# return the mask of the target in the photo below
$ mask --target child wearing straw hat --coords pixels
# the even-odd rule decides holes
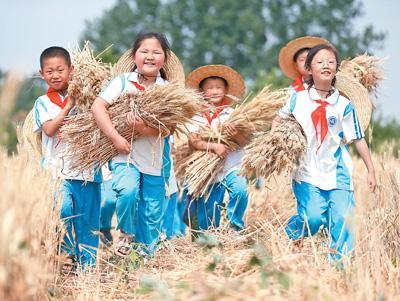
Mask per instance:
[[[68,255],[67,261],[62,267],[64,272],[68,272],[75,267],[75,262],[80,263],[82,267],[94,265],[98,241],[98,236],[93,233],[99,230],[100,190],[101,174],[95,173],[88,175],[76,172],[70,169],[71,159],[64,156],[66,149],[65,143],[59,134],[59,130],[63,123],[65,117],[71,114],[75,106],[75,101],[67,95],[68,84],[73,68],[68,51],[61,47],[51,47],[44,50],[40,57],[40,75],[49,87],[47,93],[36,100],[34,106],[34,132],[42,132],[42,162],[44,167],[52,171],[54,178],[62,178],[61,192],[62,196],[61,213],[61,218],[65,220],[67,231],[62,248]]]
[[[243,150],[240,148],[234,151],[229,151],[228,147],[224,144],[202,140],[198,133],[199,127],[190,127],[189,144],[194,150],[209,150],[225,160],[223,169],[217,177],[217,182],[213,184],[209,188],[209,196],[206,201],[203,196],[191,201],[189,196],[186,197],[187,207],[185,215],[189,212],[196,211],[198,225],[198,230],[205,230],[211,227],[219,228],[220,220],[220,214],[225,190],[228,190],[229,198],[226,211],[231,228],[235,230],[240,230],[244,228],[244,216],[248,201],[247,188],[247,183],[245,177],[237,175],[240,167]],[[207,65],[198,68],[191,72],[188,77],[186,82],[188,86],[201,90],[204,94],[204,97],[207,102],[204,111],[194,116],[194,120],[204,126],[215,128],[219,128],[234,110],[230,106],[232,102],[244,97],[245,84],[243,79],[240,74],[228,66],[222,65]],[[246,142],[246,139],[240,135],[232,125],[225,124],[225,129],[234,140],[242,147]]]
[[[159,131],[146,125],[142,119],[133,113],[128,114],[127,122],[140,136],[133,142],[132,147],[128,141],[118,133],[111,121],[107,108],[115,102],[122,94],[135,91],[141,91],[153,85],[163,85],[167,83],[167,79],[178,79],[183,70],[179,62],[179,66],[175,66],[177,59],[173,57],[166,38],[161,33],[150,32],[138,34],[134,44],[128,55],[124,55],[129,72],[120,75],[114,78],[96,99],[92,106],[92,111],[98,125],[105,135],[110,138],[119,154],[111,160],[112,182],[112,187],[116,194],[117,227],[120,231],[119,239],[115,250],[118,255],[127,256],[132,250],[132,240],[144,244],[146,254],[152,254],[156,247],[161,229],[162,217],[166,202],[166,185],[168,185],[171,171],[170,142],[168,137],[161,137]]]
[[[280,118],[287,118],[291,113],[304,130],[308,146],[301,166],[293,176],[293,191],[297,200],[297,214],[290,219],[286,228],[286,232],[291,239],[296,240],[304,236],[314,235],[323,226],[328,229],[330,236],[330,253],[329,258],[335,262],[351,252],[354,246],[354,236],[352,228],[352,220],[354,205],[354,198],[352,176],[353,165],[346,145],[341,142],[345,139],[348,143],[353,141],[356,149],[363,160],[368,170],[367,183],[371,191],[375,190],[376,182],[374,168],[366,142],[353,104],[335,88],[336,76],[339,64],[338,56],[334,47],[328,44],[319,44],[310,49],[306,59],[305,66],[311,76],[307,89],[294,93],[285,106],[279,112]]]
[[[326,44],[329,42],[323,38],[317,37],[309,36],[305,36],[293,40],[289,42],[280,50],[279,57],[279,64],[282,71],[287,77],[293,80],[293,82],[290,87],[295,91],[301,91],[307,88],[307,84],[306,81],[310,79],[310,74],[305,68],[305,61],[308,53],[311,48],[316,45],[321,44]]]

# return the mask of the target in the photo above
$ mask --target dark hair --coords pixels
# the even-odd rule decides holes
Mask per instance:
[[[338,70],[340,64],[337,50],[336,49],[333,45],[329,44],[320,44],[311,48],[308,53],[305,63],[305,67],[307,70],[311,70],[311,64],[313,59],[318,52],[325,49],[330,51],[334,53],[337,62],[336,71]],[[314,83],[314,81],[312,77],[306,82],[310,88]],[[336,82],[336,76],[335,76],[332,81],[331,85],[334,86]]]
[[[69,68],[71,65],[71,60],[69,52],[65,49],[66,48],[56,46],[52,46],[52,47],[47,48],[41,53],[40,58],[40,67],[43,68],[44,61],[49,58],[57,57],[61,57],[65,59],[65,61]]]
[[[227,80],[219,76],[210,76],[208,77],[203,79],[199,84],[199,88],[202,89],[204,84],[206,80],[211,79],[219,79],[223,81],[224,83],[225,88],[228,88],[228,84]]]
[[[133,44],[132,51],[132,56],[134,56],[136,52],[139,48],[144,40],[154,38],[158,40],[165,55],[165,61],[166,63],[168,59],[171,51],[169,43],[165,35],[161,33],[155,32],[142,32],[137,35],[137,36]],[[162,68],[160,71],[161,76],[165,79],[166,79],[166,74],[164,69]],[[135,70],[137,66],[135,66],[133,70]]]
[[[310,50],[312,48],[306,47],[300,49],[294,54],[293,59],[293,61],[296,62],[297,58],[303,53]]]

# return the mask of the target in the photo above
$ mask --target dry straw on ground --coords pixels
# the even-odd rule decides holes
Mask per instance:
[[[268,132],[262,133],[253,140],[245,149],[245,154],[242,161],[242,173],[249,177],[262,177],[267,179],[273,174],[280,174],[283,172],[290,174],[300,165],[301,158],[305,153],[307,146],[307,142],[300,124],[292,117],[282,120],[282,123],[274,129]]]
[[[165,136],[170,134],[170,129],[181,126],[188,122],[194,114],[200,110],[202,98],[200,94],[192,89],[182,87],[178,82],[173,82],[165,85],[155,85],[150,88],[140,92],[134,93],[128,93],[122,96],[112,105],[108,109],[111,121],[118,132],[126,139],[132,142],[136,137],[132,127],[127,126],[127,114],[132,111],[137,116],[141,117],[147,125],[160,131],[161,136]],[[96,167],[101,166],[118,154],[118,153],[111,140],[106,136],[102,132],[98,127],[93,116],[92,112],[87,112],[68,117],[65,123],[61,129],[62,136],[68,147],[68,153],[67,158],[71,158],[73,163],[71,167],[80,171],[90,171]]]
[[[271,91],[270,87],[266,87],[261,91],[251,100],[238,105],[225,123],[233,125],[240,135],[250,140],[255,132],[270,128],[272,121],[275,116],[277,110],[281,107],[288,96],[287,91],[283,89],[275,91]],[[215,181],[218,174],[223,168],[224,161],[210,151],[197,151],[188,157],[184,158],[183,162],[176,162],[177,167],[186,170],[184,179],[187,184],[189,194],[194,197],[202,196],[207,192],[209,185]],[[205,127],[200,134],[204,140],[227,144],[231,150],[235,150],[239,147],[235,141],[229,137],[223,129],[224,123],[217,129],[212,129]]]
[[[99,252],[99,265],[96,270],[73,277],[60,277],[52,290],[53,300],[219,300],[361,300],[396,300],[400,292],[400,272],[397,267],[400,260],[399,241],[400,222],[398,218],[399,210],[400,184],[399,161],[391,156],[373,156],[373,161],[382,163],[376,165],[379,184],[377,192],[373,194],[367,192],[365,168],[361,160],[355,160],[355,170],[354,177],[357,200],[354,225],[357,236],[357,243],[352,265],[342,269],[336,269],[328,263],[326,241],[322,233],[294,244],[285,236],[284,227],[289,217],[295,213],[295,200],[291,194],[290,181],[284,175],[270,179],[262,190],[250,189],[250,200],[245,219],[248,228],[238,236],[228,231],[226,220],[223,221],[220,231],[210,230],[206,239],[196,243],[191,242],[190,237],[175,238],[162,244],[157,251],[154,258],[139,268],[131,267],[134,257],[119,261],[109,250]]]
[[[97,56],[95,56],[89,42],[86,42],[83,48],[81,49],[77,47],[71,51],[72,64],[74,65],[74,71],[69,82],[68,89],[68,95],[75,99],[78,112],[85,112],[89,110],[92,104],[103,88],[111,79],[112,75],[112,69],[111,64],[103,63],[99,58],[101,54]]]

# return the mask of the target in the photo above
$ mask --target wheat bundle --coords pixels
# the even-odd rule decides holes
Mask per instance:
[[[272,131],[262,133],[249,144],[245,148],[245,154],[242,161],[241,173],[249,177],[254,177],[252,176],[267,178],[274,173],[280,174],[285,171],[291,173],[295,168],[299,166],[301,157],[305,153],[307,146],[305,135],[300,125],[293,117],[285,119]]]
[[[68,89],[68,95],[75,99],[78,112],[84,112],[89,110],[96,97],[98,96],[104,86],[110,81],[112,76],[110,64],[102,63],[98,56],[95,57],[90,45],[87,41],[82,49],[77,47],[71,51],[72,62],[74,66],[74,71],[69,82]]]
[[[239,145],[235,141],[230,138],[224,130],[224,124],[229,124],[234,126],[240,135],[241,135],[249,141],[254,133],[270,128],[272,121],[276,115],[276,111],[281,108],[288,96],[286,88],[275,91],[271,91],[269,87],[266,87],[256,95],[251,101],[245,102],[237,106],[225,123],[214,129],[205,126],[200,133],[203,140],[227,144],[231,151],[238,149]],[[224,160],[208,150],[206,151],[197,151],[187,158],[182,164],[178,163],[182,169],[186,170],[185,175],[185,180],[188,186],[188,193],[194,197],[203,196],[207,191],[209,185],[215,181],[218,174],[223,168]]]
[[[365,87],[370,92],[376,92],[377,87],[380,81],[384,79],[382,67],[383,60],[377,57],[364,54],[356,57],[350,60],[343,60],[340,66],[340,71],[351,77],[353,77]]]
[[[137,116],[141,117],[147,125],[160,131],[161,136],[166,136],[170,134],[170,129],[185,124],[200,109],[202,101],[202,95],[192,89],[181,87],[183,86],[175,81],[166,85],[155,85],[145,91],[125,94],[120,97],[108,110],[110,117],[112,123],[118,132],[126,139],[131,142],[137,137],[132,128],[127,125],[127,114],[132,111]],[[85,112],[67,118],[65,123],[61,129],[62,136],[68,145],[68,156],[73,163],[71,167],[79,171],[90,171],[101,166],[118,154],[111,140],[106,136],[102,132],[98,127],[91,112]]]
[[[187,143],[182,145],[181,145],[173,149],[171,153],[174,164],[174,168],[176,179],[177,177],[178,182],[183,183],[184,178],[186,169],[186,165],[187,161],[192,153],[193,152],[189,145]]]

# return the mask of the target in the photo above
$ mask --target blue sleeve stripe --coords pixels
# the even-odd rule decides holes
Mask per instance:
[[[41,128],[41,124],[39,120],[39,113],[35,105],[34,110],[34,121],[36,124],[36,125],[39,129]]]
[[[290,112],[293,112],[295,108],[297,99],[297,94],[296,92],[292,94],[290,101]]]
[[[362,130],[359,120],[359,119],[356,113],[355,112],[355,117],[357,121],[358,129],[359,129],[360,137],[361,139],[363,137]]]
[[[362,138],[359,136],[361,136],[359,131],[359,127],[357,117],[355,111],[356,110],[351,111],[353,112],[353,118],[354,126],[356,133],[356,137],[357,139]]]
[[[34,108],[34,120],[38,128],[41,128],[42,126],[40,118],[39,107],[40,107],[46,112],[48,112],[46,107],[39,98],[35,103]]]
[[[121,93],[123,93],[125,89],[125,85],[126,81],[124,75],[125,74],[122,74],[118,77],[120,77],[121,83],[121,88],[122,86],[121,91]]]
[[[346,117],[353,109],[354,111],[354,107],[352,103],[350,102],[349,102],[344,111],[343,116]]]

